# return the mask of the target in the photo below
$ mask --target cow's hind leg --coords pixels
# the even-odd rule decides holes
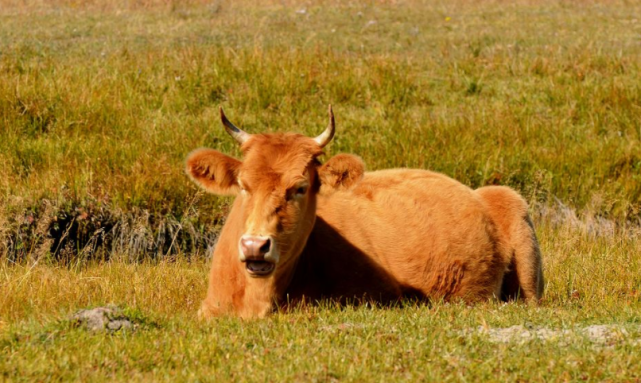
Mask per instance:
[[[527,211],[527,204],[520,195],[510,188],[499,186],[489,186],[475,190],[485,202],[487,206],[489,214],[497,227],[501,239],[505,242],[509,258],[509,268],[504,277],[501,292],[501,299],[508,300],[520,298],[528,300],[538,300],[543,296],[544,284],[541,254],[535,232],[530,218]]]

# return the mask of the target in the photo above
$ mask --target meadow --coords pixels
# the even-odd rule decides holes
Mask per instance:
[[[380,1],[138,1],[0,1],[0,380],[28,381],[640,381],[641,374],[641,4],[627,1]],[[370,170],[413,166],[442,172],[472,187],[495,184],[512,186],[528,199],[544,257],[546,292],[541,305],[489,302],[473,306],[439,302],[430,305],[407,302],[401,307],[336,306],[329,301],[251,322],[228,318],[201,323],[194,315],[206,290],[208,258],[232,200],[202,193],[184,174],[184,157],[196,147],[210,147],[238,156],[238,149],[219,124],[218,107],[222,106],[231,120],[249,132],[295,131],[315,136],[325,128],[327,104],[333,105],[338,131],[326,155],[344,152],[360,155]],[[116,303],[138,324],[135,332],[93,333],[74,326],[66,318],[78,309]],[[553,337],[498,341],[487,334],[515,326],[553,331]],[[599,341],[585,334],[586,327],[607,324],[612,333]]]

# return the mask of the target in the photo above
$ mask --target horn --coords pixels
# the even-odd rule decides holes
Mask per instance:
[[[319,145],[322,148],[328,144],[332,139],[335,133],[335,121],[331,105],[330,103],[329,108],[329,122],[328,126],[325,131],[314,139]]]
[[[221,120],[224,126],[226,131],[241,145],[249,139],[251,135],[242,130],[229,121],[225,115],[221,106],[220,111]]]

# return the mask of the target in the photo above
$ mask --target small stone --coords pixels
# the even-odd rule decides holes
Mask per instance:
[[[75,325],[83,327],[91,331],[109,331],[111,332],[123,330],[133,330],[135,327],[131,320],[126,317],[122,312],[122,310],[115,306],[108,306],[104,307],[99,307],[91,309],[84,309],[79,311],[72,315],[70,319]]]

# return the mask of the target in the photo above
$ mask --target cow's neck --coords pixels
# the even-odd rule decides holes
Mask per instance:
[[[272,309],[276,294],[275,290],[275,286],[271,278],[253,278],[246,275],[246,283],[241,302],[235,302],[241,317],[251,318],[254,317],[262,317],[268,314]],[[243,270],[241,271],[245,273],[247,273]]]
[[[266,278],[254,278],[247,275],[245,271],[241,270],[246,276],[245,292],[243,298],[243,305],[242,311],[249,317],[255,316],[262,317],[271,311],[275,305],[285,297],[288,288],[295,274],[299,256],[294,257],[287,257],[287,261],[280,264],[273,276]]]
[[[242,269],[237,271],[245,273],[245,281],[244,292],[240,301],[235,303],[242,317],[262,317],[269,313],[277,302],[284,296],[287,288],[295,272],[295,267],[282,268],[272,276],[268,278],[254,278],[250,276],[245,272],[243,264],[240,264]]]

